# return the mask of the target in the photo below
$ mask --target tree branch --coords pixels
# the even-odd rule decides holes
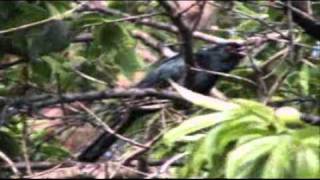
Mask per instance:
[[[158,22],[153,21],[149,19],[145,19],[139,18],[141,19],[128,20],[128,21],[147,26],[167,31],[174,33],[179,33],[178,28],[169,24]],[[196,32],[193,32],[193,37],[210,43],[219,43],[234,42],[238,42],[238,40],[229,40],[215,36],[204,33],[198,31],[194,31]],[[130,17],[133,15],[125,13],[124,13],[120,11],[109,8],[100,8],[94,7],[96,8],[86,7],[81,8],[83,9],[78,10],[78,12],[89,11],[98,12],[102,14],[109,15],[124,17]]]
[[[194,81],[194,76],[195,72],[191,70],[190,71],[190,67],[194,67],[195,65],[193,58],[193,53],[192,44],[193,46],[192,37],[192,32],[185,23],[182,18],[182,13],[177,13],[173,6],[172,6],[168,3],[170,2],[158,0],[159,4],[165,9],[173,23],[175,24],[178,29],[182,42],[181,53],[184,57],[185,64],[188,66],[187,71],[185,79],[185,85],[188,89],[189,88],[191,87]]]
[[[177,53],[173,51],[169,48],[165,46],[164,46],[159,42],[147,33],[138,30],[134,30],[131,32],[134,37],[141,40],[141,41],[149,47],[150,47],[155,50],[162,55],[167,58],[170,57],[175,56],[173,55],[177,54]]]
[[[311,3],[308,1],[301,1],[293,0],[295,1],[291,1],[291,6],[289,6],[286,4],[279,2],[278,3],[284,7],[287,12],[288,10],[292,11],[292,17],[294,22],[298,24],[301,28],[303,28],[305,32],[311,36],[312,36],[317,39],[320,40],[320,21],[317,20],[313,17],[309,15],[305,7],[302,7],[307,5],[307,3]]]
[[[28,98],[0,98],[0,105],[4,105],[7,107],[3,110],[0,122],[4,121],[6,117],[18,114],[22,111],[30,110],[39,109],[57,104],[64,103],[71,103],[77,101],[93,101],[106,99],[119,98],[125,98],[134,97],[138,98],[149,97],[154,97],[174,100],[182,102],[188,102],[178,94],[174,92],[166,90],[158,91],[154,89],[150,88],[144,89],[133,88],[131,89],[116,89],[101,91],[94,91],[82,93],[76,93],[62,94],[59,96],[53,95],[49,95],[35,96]]]
[[[11,67],[15,65],[22,64],[20,63],[24,63],[28,62],[24,59],[21,59],[17,60],[13,62],[6,63],[0,64],[0,70],[6,69]]]

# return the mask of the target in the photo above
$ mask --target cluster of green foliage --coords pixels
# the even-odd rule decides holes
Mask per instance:
[[[202,115],[195,116],[185,121],[177,127],[167,132],[164,138],[164,142],[167,146],[172,147],[180,141],[185,147],[183,151],[187,152],[188,156],[186,164],[182,168],[178,170],[178,175],[182,177],[207,177],[216,178],[220,177],[233,178],[315,178],[320,176],[320,158],[319,154],[320,144],[320,139],[319,128],[304,124],[300,120],[299,114],[284,108],[286,113],[281,114],[269,107],[254,101],[243,99],[235,99],[230,102],[224,102],[220,100],[200,95],[174,84],[175,88],[188,100],[200,106],[213,110],[214,112]],[[207,131],[200,131],[205,129],[210,129]]]

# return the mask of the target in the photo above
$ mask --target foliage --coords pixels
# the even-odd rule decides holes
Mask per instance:
[[[214,178],[220,177],[233,178],[312,178],[319,177],[319,160],[320,136],[318,128],[300,123],[298,114],[295,123],[304,127],[294,128],[288,127],[293,122],[286,122],[288,114],[277,115],[273,109],[257,102],[236,98],[234,108],[215,108],[214,106],[208,107],[205,103],[197,105],[220,111],[212,113],[193,117],[185,121],[165,134],[164,139],[164,143],[170,147],[174,146],[177,141],[185,142],[186,149],[189,153],[187,162],[178,173],[183,177],[193,177],[204,176]],[[180,93],[191,101],[196,101],[202,98],[203,95],[196,94],[175,84],[173,84]],[[202,133],[202,138],[192,140],[191,136],[197,136]],[[216,99],[210,98],[212,105],[218,104]],[[210,129],[205,133],[200,131],[204,129]],[[187,142],[183,139],[189,139]]]

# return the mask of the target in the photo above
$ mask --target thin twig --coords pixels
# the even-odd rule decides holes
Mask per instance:
[[[109,84],[103,81],[88,75],[74,68],[72,68],[73,72],[77,73],[79,76],[90,81],[100,84],[105,85],[105,86]]]
[[[101,22],[96,23],[92,24],[90,24],[83,26],[84,28],[87,27],[97,26],[97,25],[113,23],[128,21],[133,21],[139,19],[148,18],[159,15],[164,14],[161,12],[156,12],[154,13],[138,15],[127,17],[122,18],[113,20],[104,20]]]
[[[110,178],[114,178],[114,177],[117,173],[117,171],[123,166],[129,166],[132,160],[136,159],[145,153],[149,150],[150,150],[151,146],[155,144],[160,138],[163,135],[161,134],[160,134],[154,138],[150,141],[145,144],[145,146],[148,148],[144,148],[138,149],[130,154],[130,155],[119,164],[118,170],[116,170],[110,175]]]
[[[131,32],[133,36],[139,39],[145,44],[153,49],[157,51],[162,55],[168,58],[169,57],[171,57],[177,54],[177,53],[173,51],[169,48],[165,46],[164,46],[154,38],[152,36],[145,32],[137,30],[134,30]]]
[[[203,69],[192,67],[191,68],[192,70],[204,72],[211,74],[217,75],[221,76],[235,79],[244,81],[249,83],[255,86],[257,86],[257,84],[253,81],[249,79],[238,76],[231,74],[214,71],[210,71],[210,70]]]
[[[263,100],[263,103],[266,104],[268,103],[270,99],[273,95],[280,87],[286,78],[290,73],[289,72],[285,72],[283,76],[278,77],[274,83],[271,87],[269,91],[268,91],[266,96]]]
[[[29,134],[28,129],[28,125],[26,121],[27,121],[26,115],[24,114],[22,119],[23,125],[23,132],[22,143],[21,141],[22,145],[22,149],[24,160],[26,164],[26,168],[28,175],[32,175],[32,171],[30,163],[30,158],[28,150],[29,138],[28,139]]]
[[[3,30],[0,31],[0,35],[8,33],[25,29],[36,26],[47,23],[54,20],[59,20],[63,19],[77,10],[86,4],[88,2],[85,2],[78,5],[74,8],[65,12],[62,14],[58,14],[53,16],[46,19],[45,19],[38,21],[30,23],[7,29]]]
[[[28,62],[27,61],[23,59],[20,59],[12,62],[0,64],[0,70],[9,68],[16,65],[24,63]]]
[[[18,169],[13,161],[4,153],[0,150],[0,158],[6,162],[7,162],[7,163],[11,169],[14,174],[18,177],[20,177],[21,173]]]
[[[161,134],[159,134],[151,140],[144,145],[148,148],[139,149],[130,154],[126,159],[122,161],[122,164],[125,165],[130,165],[131,161],[138,158],[140,156],[145,153],[149,150],[150,150],[151,146],[155,144],[162,136],[162,132]]]
[[[287,10],[288,22],[289,39],[289,62],[294,63],[293,60],[294,62],[294,54],[295,56],[294,47],[294,42],[293,25],[292,8],[292,6],[291,1],[286,1],[286,5],[290,8]]]
[[[148,147],[144,145],[134,141],[131,139],[125,137],[117,133],[110,127],[105,123],[104,123],[102,119],[101,119],[92,111],[86,107],[82,104],[79,104],[82,109],[83,109],[98,121],[100,125],[104,128],[104,130],[120,139],[126,142],[128,142],[128,143],[138,147],[144,148],[148,148]]]
[[[151,27],[167,31],[174,33],[179,33],[178,28],[172,25],[160,22],[156,22],[148,19],[137,19],[133,22],[135,23]],[[229,40],[219,37],[211,35],[197,31],[196,30],[193,34],[193,38],[194,37],[201,40],[212,43],[216,43],[235,42],[239,42],[239,40]],[[109,8],[85,8],[87,9],[83,9],[83,11],[91,11],[98,12],[104,14],[119,16],[124,17],[131,17],[132,15],[113,9]]]
[[[207,1],[205,0],[206,1],[202,1],[197,3],[199,7],[200,11],[199,10],[199,14],[194,24],[193,23],[193,28],[192,26],[191,31],[194,32],[197,28],[201,20],[202,16],[204,12],[204,8],[206,5]]]
[[[170,166],[180,159],[186,156],[189,153],[184,152],[186,153],[181,153],[174,156],[168,160],[164,163],[163,164],[160,168],[159,171],[152,174],[147,177],[146,178],[146,179],[150,179],[158,177],[159,175],[166,172],[170,167]]]

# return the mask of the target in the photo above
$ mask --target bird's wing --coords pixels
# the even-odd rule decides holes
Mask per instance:
[[[151,71],[147,74],[145,78],[136,85],[136,87],[145,88],[155,87],[166,83],[168,79],[173,79],[171,80],[177,81],[182,78],[184,73],[185,73],[185,65],[183,60],[181,56],[177,55],[173,57],[162,61]]]

